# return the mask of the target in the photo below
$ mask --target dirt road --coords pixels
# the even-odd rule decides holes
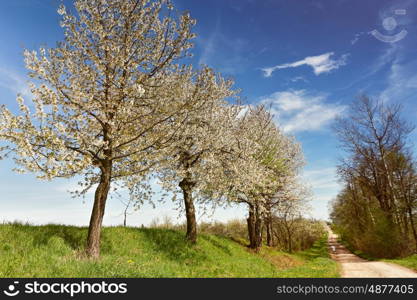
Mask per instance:
[[[342,270],[341,277],[348,278],[370,277],[375,278],[417,278],[417,273],[404,267],[394,264],[383,262],[374,262],[365,260],[353,254],[337,241],[338,236],[332,232],[330,228],[328,228],[329,234],[329,239],[328,241],[330,254],[333,259],[340,263]]]

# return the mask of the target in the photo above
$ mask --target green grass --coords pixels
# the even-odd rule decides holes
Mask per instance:
[[[403,266],[415,270],[413,271],[417,271],[417,254],[415,254],[404,258],[390,259],[384,259],[383,261],[394,263],[398,264]]]
[[[278,271],[276,275],[277,277],[290,278],[298,277],[305,278],[327,278],[340,277],[340,272],[338,264],[330,258],[327,247],[327,235],[323,235],[323,237],[317,241],[315,243],[311,249],[290,255],[294,261],[298,262],[294,266]],[[283,254],[272,249],[270,254],[273,258],[275,251],[275,255],[279,256]]]
[[[180,231],[161,229],[110,227],[103,228],[101,251],[101,258],[95,261],[85,258],[83,251],[87,233],[87,228],[57,225],[34,226],[18,224],[2,224],[0,228],[0,277],[159,277],[332,277],[337,275],[334,266],[327,257],[323,257],[323,245],[319,243],[308,251],[290,256],[299,261],[296,267],[281,266],[280,268],[270,260],[261,255],[250,252],[243,246],[227,238],[211,235],[199,235],[198,244],[193,246],[184,241],[184,233]],[[286,267],[286,271],[279,270]],[[278,256],[278,252],[272,255]]]

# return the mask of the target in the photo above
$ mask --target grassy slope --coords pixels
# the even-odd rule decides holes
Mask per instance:
[[[34,226],[15,224],[0,225],[0,277],[292,277],[328,277],[337,276],[335,265],[325,257],[322,245],[318,245],[307,252],[289,256],[289,261],[296,261],[295,265],[280,266],[280,268],[289,268],[284,271],[279,270],[273,260],[251,253],[244,247],[226,238],[209,235],[200,235],[197,246],[190,246],[184,240],[182,232],[162,229],[146,229],[115,227],[104,228],[102,236],[102,255],[100,261],[91,261],[82,257],[82,252],[87,232],[86,228],[56,225]],[[284,254],[270,250],[268,258],[283,256]]]

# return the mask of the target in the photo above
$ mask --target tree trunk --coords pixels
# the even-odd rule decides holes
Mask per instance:
[[[287,233],[288,239],[288,252],[291,253],[292,253],[293,249],[292,240],[292,236],[290,228],[286,226]]]
[[[247,219],[248,229],[249,247],[249,248],[253,249],[256,247],[256,243],[255,225],[255,216],[254,207],[252,204],[248,204],[249,206],[249,214]]]
[[[248,226],[248,231],[249,239],[250,243],[249,248],[253,249],[258,252],[262,244],[262,236],[263,222],[260,214],[259,209],[260,208],[255,205],[251,204],[248,203],[249,207],[249,215],[247,220]]]
[[[258,209],[257,209],[255,225],[255,233],[256,237],[255,242],[255,250],[258,252],[260,249],[262,245],[262,235],[263,221],[259,213]]]
[[[271,247],[273,246],[272,243],[272,237],[270,227],[269,221],[267,221],[265,228],[266,226],[266,234],[267,242],[267,246]]]
[[[271,213],[268,213],[268,217],[266,219],[266,226],[267,244],[270,248],[271,247],[273,246],[273,242],[272,227],[272,220]]]
[[[277,226],[276,225],[277,230],[273,230],[275,229],[271,228],[272,233],[275,237],[276,243],[276,245],[282,247],[284,242],[282,240],[282,235],[283,237],[281,229]],[[277,231],[279,230],[280,232]]]
[[[415,252],[417,253],[417,233],[413,217],[412,209],[410,205],[407,204],[407,211],[409,216],[410,224],[415,242],[415,246],[416,246]]]
[[[102,167],[101,172],[100,181],[98,186],[95,192],[94,203],[89,226],[87,241],[87,247],[86,251],[87,255],[91,258],[98,258],[100,254],[100,240],[102,223],[105,209],[106,202],[110,187],[111,179],[111,163],[109,163],[108,166]]]
[[[186,213],[187,225],[186,239],[193,244],[197,244],[197,225],[196,221],[195,210],[192,197],[192,191],[195,184],[190,178],[184,178],[179,184],[179,185],[183,192],[184,201]]]

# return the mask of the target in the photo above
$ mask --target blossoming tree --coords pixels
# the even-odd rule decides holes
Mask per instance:
[[[62,5],[57,12],[62,15],[61,25],[65,31],[65,39],[54,48],[49,49],[41,48],[39,52],[29,50],[24,53],[26,65],[35,83],[30,84],[33,95],[34,112],[30,110],[20,95],[17,99],[21,113],[17,116],[5,108],[1,108],[2,127],[0,131],[0,137],[14,145],[15,161],[26,171],[37,172],[41,178],[70,177],[79,174],[84,175],[83,192],[91,187],[96,187],[87,240],[87,254],[94,258],[100,255],[100,233],[108,194],[112,182],[143,176],[158,162],[158,150],[168,145],[177,129],[173,120],[180,117],[193,106],[193,99],[183,92],[189,90],[193,74],[191,68],[178,65],[177,60],[187,55],[194,34],[190,31],[195,22],[188,14],[172,17],[172,5],[169,0],[76,0],[74,4],[78,14],[70,14]]]
[[[160,173],[161,182],[164,188],[174,193],[174,200],[178,199],[175,193],[180,189],[183,195],[183,201],[186,215],[187,225],[186,239],[192,243],[197,243],[197,227],[194,201],[198,199],[201,205],[204,200],[211,202],[216,198],[207,199],[199,196],[199,191],[207,189],[207,184],[212,183],[217,172],[223,169],[223,164],[231,148],[232,127],[239,110],[236,106],[230,104],[227,99],[235,95],[237,91],[232,90],[232,80],[226,80],[206,67],[199,74],[196,84],[205,93],[196,93],[190,90],[197,109],[187,112],[187,118],[182,120],[183,126],[175,136],[175,143],[170,147],[166,162]]]
[[[243,115],[237,119],[234,134],[233,148],[228,161],[228,170],[223,177],[220,173],[218,177],[223,179],[217,182],[216,188],[222,190],[228,199],[233,202],[244,203],[248,204],[248,234],[250,243],[249,247],[257,250],[261,247],[264,222],[268,212],[268,204],[270,200],[278,191],[282,190],[286,181],[295,175],[295,170],[302,160],[300,148],[293,139],[283,134],[273,122],[272,117],[265,107],[261,105],[254,107],[249,107]]]

